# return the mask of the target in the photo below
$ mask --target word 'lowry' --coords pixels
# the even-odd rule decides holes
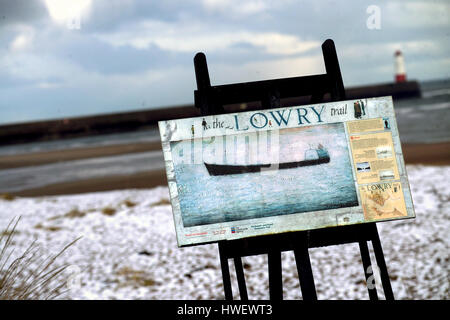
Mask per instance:
[[[296,121],[296,125],[301,125],[324,122],[321,117],[324,110],[325,106],[320,107],[318,106],[311,106],[309,107],[303,107],[265,112],[257,112],[252,114],[249,118],[245,120],[236,115],[234,115],[236,130],[248,130],[250,126],[257,129],[261,129],[266,127],[277,126],[279,127],[284,125],[287,126],[292,121]]]

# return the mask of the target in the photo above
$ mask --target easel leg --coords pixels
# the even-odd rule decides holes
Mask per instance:
[[[248,301],[248,297],[245,279],[242,263],[241,257],[235,257],[234,260],[235,267],[237,278],[238,285],[240,294],[241,300]]]
[[[229,268],[228,264],[228,260],[225,254],[225,251],[224,244],[221,242],[218,243],[219,249],[219,253],[222,272],[224,290],[225,296],[225,300],[233,300],[232,290],[231,283]]]
[[[378,300],[378,296],[377,294],[376,287],[369,281],[371,276],[373,277],[373,269],[371,273],[370,270],[371,264],[369,252],[367,244],[367,241],[359,241],[360,252],[366,281],[368,291],[370,300]]]
[[[317,296],[315,286],[314,279],[311,266],[308,249],[305,245],[301,244],[294,249],[294,252],[297,268],[302,294],[303,300],[317,300]]]
[[[282,283],[282,278],[281,255],[281,251],[277,250],[271,250],[268,254],[268,262],[269,284],[269,288],[270,300],[283,300]]]
[[[378,267],[379,267],[381,280],[386,300],[394,300],[394,296],[389,277],[382,248],[379,236],[376,225],[374,222],[372,232],[373,234],[372,239],[372,243]]]

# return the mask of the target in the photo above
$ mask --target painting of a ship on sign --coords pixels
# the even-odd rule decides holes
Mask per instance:
[[[231,164],[225,163],[212,163],[204,162],[207,169],[210,175],[222,175],[237,174],[253,172],[260,172],[263,170],[287,169],[305,166],[316,165],[329,162],[330,158],[327,150],[326,150],[320,142],[316,150],[311,148],[305,151],[303,158],[297,159],[292,159],[291,161],[279,163],[280,162],[270,162],[266,160],[272,158],[268,156],[262,158],[263,161],[255,163],[250,163],[243,161],[240,163]],[[259,141],[259,132],[256,132],[256,141]],[[246,148],[250,145],[247,141]],[[262,153],[258,153],[259,156]],[[224,152],[225,156],[226,152]]]
[[[186,227],[306,212],[358,206],[357,196],[343,123],[330,124],[228,135],[171,142],[175,175],[183,224]]]

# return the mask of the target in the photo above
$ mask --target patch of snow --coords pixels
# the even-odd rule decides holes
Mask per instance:
[[[217,245],[213,244],[184,248],[177,248],[171,208],[168,202],[168,188],[162,187],[145,190],[125,190],[72,195],[32,198],[18,198],[11,201],[0,200],[0,228],[4,229],[12,218],[21,216],[14,242],[15,254],[23,253],[35,237],[41,247],[43,257],[56,252],[78,237],[83,237],[58,258],[57,263],[70,265],[65,274],[68,290],[61,299],[224,299]],[[447,185],[450,178],[450,166],[433,167],[425,166],[407,166],[408,173],[417,219],[377,223],[394,294],[396,299],[449,299],[449,262],[450,190]],[[346,245],[309,249],[317,292],[319,299],[368,299],[358,243]],[[244,270],[250,299],[268,299],[267,256],[261,255],[243,258]],[[285,299],[302,299],[293,252],[284,252],[282,256],[283,262],[283,290]],[[234,297],[239,298],[233,263],[230,261]],[[372,247],[369,245],[372,263],[375,263]],[[382,289],[377,282],[378,293],[382,297]]]

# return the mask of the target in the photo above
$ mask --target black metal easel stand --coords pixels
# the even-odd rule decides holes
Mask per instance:
[[[377,228],[375,223],[364,224],[295,232],[224,241],[218,242],[225,296],[226,301],[233,299],[228,259],[233,257],[241,300],[248,300],[247,291],[241,257],[263,254],[268,254],[269,292],[271,300],[283,300],[281,257],[281,251],[293,250],[295,257],[303,300],[317,300],[314,279],[312,272],[308,249],[318,247],[358,242],[370,299],[378,300],[376,288],[369,283],[371,262],[367,242],[371,240],[379,269],[384,293],[387,300],[393,300],[394,298]],[[280,99],[285,98],[304,96],[311,96],[311,103],[316,103],[321,101],[327,92],[333,101],[345,100],[345,92],[335,47],[333,41],[329,39],[322,44],[322,50],[327,74],[242,83],[217,86],[211,86],[205,54],[199,53],[195,56],[194,61],[197,85],[197,89],[194,93],[196,107],[200,108],[202,115],[211,115],[225,113],[223,105],[254,101],[261,101],[263,109],[280,107]]]

